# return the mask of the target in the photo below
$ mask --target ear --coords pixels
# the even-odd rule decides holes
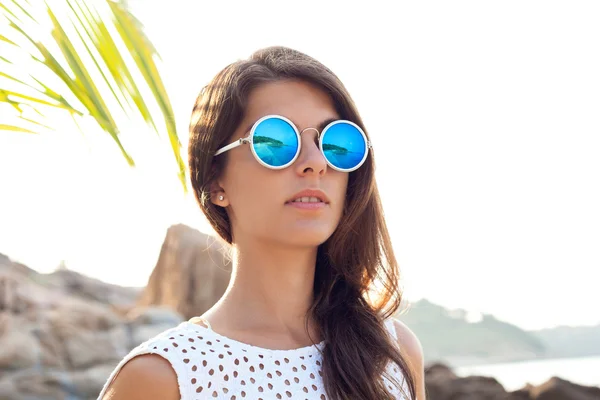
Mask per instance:
[[[221,207],[226,207],[229,205],[229,201],[225,192],[225,190],[222,186],[221,182],[218,180],[214,180],[210,185],[210,201],[214,204]]]

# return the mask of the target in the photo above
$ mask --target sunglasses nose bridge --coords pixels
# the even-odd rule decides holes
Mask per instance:
[[[315,131],[317,135],[317,139],[321,138],[320,137],[320,133],[317,129],[312,127],[310,127],[303,129],[300,133],[300,135],[303,135],[301,134],[308,130],[313,130]]]
[[[323,166],[324,168],[327,164],[327,160],[324,154],[320,151],[319,147],[319,143],[321,132],[317,129],[313,127],[308,127],[300,131],[300,137],[302,137],[302,133],[309,130],[314,130],[316,133],[316,141],[315,139],[317,150],[322,158]],[[307,151],[306,147],[302,147],[304,148],[304,150],[300,150],[305,152]]]

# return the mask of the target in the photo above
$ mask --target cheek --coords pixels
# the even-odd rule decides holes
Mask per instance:
[[[340,173],[339,177],[336,176],[335,183],[335,188],[334,190],[335,194],[336,206],[334,207],[335,217],[335,225],[337,226],[340,222],[342,218],[344,212],[345,204],[347,200],[346,198],[348,181],[348,173]]]
[[[235,221],[241,228],[245,230],[257,224],[264,223],[266,210],[273,210],[282,197],[281,189],[274,178],[267,169],[256,163],[240,165],[235,169],[232,170],[228,178],[226,191],[230,192],[230,201]]]
[[[340,175],[336,181],[336,195],[338,196],[338,200],[341,208],[343,209],[346,198],[347,189],[349,174],[347,173],[339,173]]]

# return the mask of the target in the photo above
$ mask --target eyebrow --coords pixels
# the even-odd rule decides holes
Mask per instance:
[[[331,123],[340,119],[341,118],[329,118],[325,120],[318,124],[318,128],[320,134],[321,133],[325,127]],[[246,130],[244,131],[244,135],[245,137],[249,133],[256,121],[251,123],[250,123]],[[296,127],[298,130],[298,128],[297,124],[293,121],[292,122]],[[289,119],[291,120],[292,119],[288,118]]]

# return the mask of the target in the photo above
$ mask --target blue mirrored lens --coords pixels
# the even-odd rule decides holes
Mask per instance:
[[[253,137],[253,144],[255,152],[262,161],[267,164],[275,167],[279,167],[287,164],[293,160],[298,150],[298,138],[294,129],[288,122],[278,118],[269,118],[260,122],[256,128]]]
[[[324,134],[323,139],[323,151],[328,161],[337,168],[344,169],[351,169],[357,166],[362,160],[367,150],[365,139],[359,130],[354,126],[350,124],[341,122],[328,128]]]

